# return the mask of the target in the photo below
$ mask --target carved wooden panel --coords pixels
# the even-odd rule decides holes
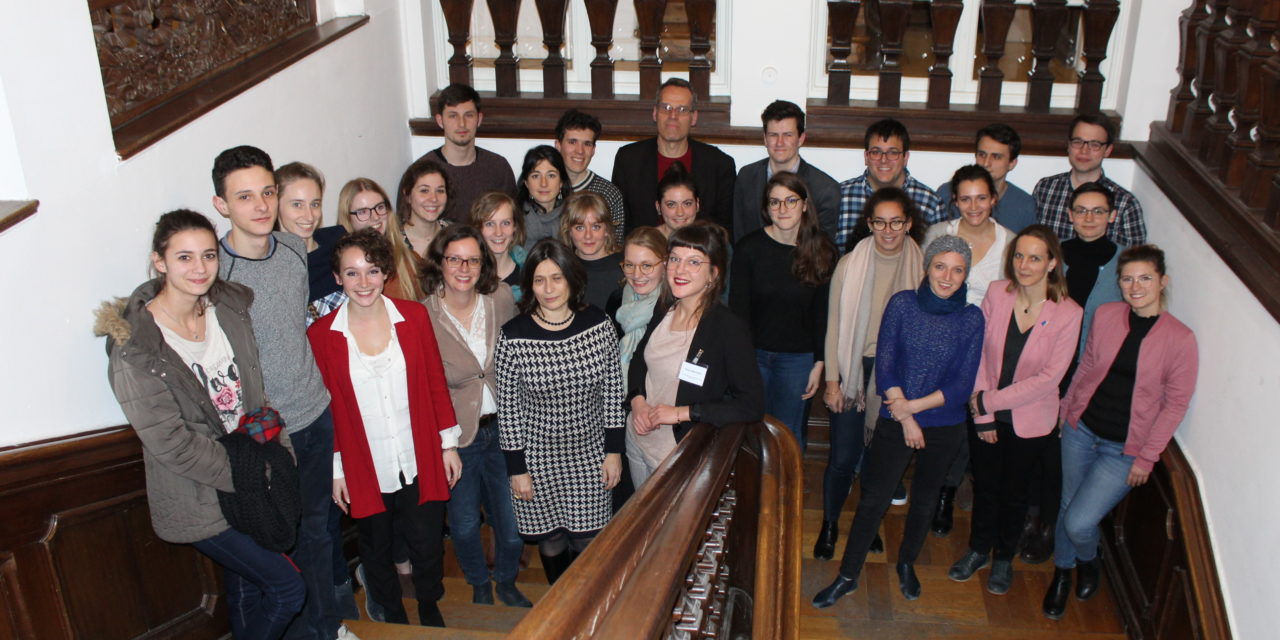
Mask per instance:
[[[711,516],[711,520],[677,600],[672,626],[665,637],[671,640],[693,640],[720,636],[720,630],[724,624],[730,572],[725,556],[736,504],[735,490],[727,487]]]
[[[314,0],[238,0],[232,3],[221,0],[89,0],[90,13],[110,116],[114,126],[138,115],[172,95],[201,82],[252,55],[264,51],[314,24]]]

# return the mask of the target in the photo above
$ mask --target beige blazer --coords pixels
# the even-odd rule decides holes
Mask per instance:
[[[458,447],[471,445],[477,431],[484,387],[488,387],[496,401],[497,395],[494,356],[501,327],[516,315],[514,298],[509,286],[502,282],[492,294],[480,296],[480,303],[484,305],[487,357],[484,363],[478,362],[462,335],[445,315],[439,295],[428,296],[423,303],[429,312],[439,347],[455,413],[462,431]]]

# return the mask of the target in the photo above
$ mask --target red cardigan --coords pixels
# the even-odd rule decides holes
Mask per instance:
[[[1139,350],[1128,432],[1123,453],[1135,457],[1134,466],[1149,472],[1184,417],[1195,388],[1198,369],[1198,347],[1193,332],[1166,310],[1160,316],[1141,344]],[[1110,369],[1129,330],[1129,304],[1122,302],[1112,302],[1100,306],[1095,313],[1085,351],[1062,405],[1062,414],[1069,427],[1075,428],[1096,390]]]
[[[444,471],[439,432],[457,425],[432,324],[425,308],[420,303],[388,298],[405,319],[394,326],[406,362],[409,391],[409,404],[420,491],[419,502],[449,500],[450,494]],[[324,382],[330,393],[335,430],[334,447],[341,455],[351,501],[351,516],[358,519],[385,511],[351,378],[347,338],[339,331],[332,330],[335,311],[315,322],[308,330],[308,337]]]
[[[1016,364],[1012,384],[1002,390],[998,388],[1011,313],[1015,303],[1016,291],[1008,291],[1009,280],[999,280],[990,284],[982,304],[986,325],[982,355],[974,390],[982,392],[982,408],[986,413],[973,417],[976,424],[993,423],[997,410],[1011,410],[1014,430],[1019,437],[1030,438],[1048,435],[1057,424],[1059,409],[1059,385],[1075,354],[1083,313],[1082,308],[1069,297],[1056,302],[1047,299]]]

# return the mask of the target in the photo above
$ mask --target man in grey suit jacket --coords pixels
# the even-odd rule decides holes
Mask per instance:
[[[839,212],[839,185],[832,177],[802,159],[798,152],[805,140],[805,114],[795,103],[779,100],[767,106],[762,114],[763,138],[768,157],[743,167],[736,179],[733,203],[733,232],[735,241],[765,225],[762,216],[763,190],[769,178],[776,172],[790,171],[802,178],[809,189],[809,207],[815,207],[820,227],[834,239],[837,228]]]

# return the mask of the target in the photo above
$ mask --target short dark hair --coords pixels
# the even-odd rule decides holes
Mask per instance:
[[[518,180],[516,201],[521,209],[530,201],[530,194],[526,181],[529,175],[536,167],[538,163],[544,160],[549,162],[559,173],[562,181],[560,199],[567,198],[572,191],[568,173],[561,154],[555,147],[548,145],[537,145],[529,150],[525,155],[520,176]]]
[[[876,190],[864,205],[859,223],[848,237],[846,247],[840,248],[846,253],[856,247],[861,240],[872,235],[870,223],[876,209],[881,203],[892,202],[898,204],[904,215],[911,224],[911,229],[907,234],[919,244],[923,241],[926,230],[917,206],[914,201],[905,191],[898,187],[888,186]]]
[[[1068,132],[1068,140],[1072,137],[1075,129],[1078,124],[1083,123],[1098,126],[1103,128],[1106,134],[1106,145],[1112,145],[1117,133],[1114,122],[1107,116],[1101,113],[1093,113],[1091,114],[1078,114],[1072,120]]]
[[[698,97],[697,93],[689,82],[690,81],[677,77],[671,77],[661,84],[655,96],[655,105],[661,103],[661,95],[663,90],[671,86],[682,88],[688,90],[691,95],[691,105],[692,110],[696,111],[698,107]]]
[[[331,271],[335,274],[339,274],[341,270],[341,255],[346,249],[354,247],[359,248],[364,254],[366,260],[379,268],[384,272],[386,280],[390,280],[395,274],[395,262],[391,246],[388,240],[374,228],[370,227],[350,233],[341,238],[336,242],[330,258]]]
[[[1074,189],[1069,202],[1069,207],[1073,207],[1077,198],[1084,194],[1091,193],[1097,193],[1101,194],[1106,198],[1108,210],[1113,210],[1115,207],[1115,195],[1113,191],[1099,183],[1090,181],[1083,183]]]
[[[246,145],[242,145],[222,151],[215,159],[212,171],[212,178],[215,190],[215,194],[219,197],[225,197],[225,177],[234,171],[254,167],[261,167],[274,174],[274,168],[270,156],[264,151],[256,147]]]
[[[436,98],[434,106],[436,115],[442,114],[446,107],[450,107],[469,102],[473,102],[478,112],[482,112],[480,93],[467,84],[454,83],[441,90]]]
[[[557,123],[555,129],[556,140],[562,141],[568,130],[591,130],[594,135],[593,141],[598,140],[602,132],[602,126],[600,120],[595,116],[575,108],[567,110],[561,117]]]
[[[781,121],[792,117],[796,120],[797,128],[799,133],[804,133],[805,129],[805,115],[802,109],[794,103],[783,100],[776,100],[768,105],[761,114],[762,124],[766,130],[769,122]]]
[[[678,186],[682,186],[688,189],[696,199],[700,198],[697,185],[692,176],[681,162],[673,162],[657,183],[655,194],[655,202],[660,202],[667,191]]]
[[[411,216],[411,192],[418,181],[424,176],[434,174],[440,175],[445,184],[446,192],[446,202],[444,210],[440,213],[440,219],[447,219],[448,213],[452,210],[455,200],[455,192],[447,172],[443,166],[424,155],[411,164],[404,172],[397,189],[395,206],[396,214],[402,226],[408,223]]]
[[[989,194],[993,197],[999,196],[995,185],[994,180],[988,171],[982,166],[975,164],[971,164],[962,166],[954,172],[949,184],[951,192],[951,197],[954,202],[958,195],[958,188],[961,183],[971,181],[980,181],[985,183],[989,189]]]
[[[979,130],[975,136],[975,149],[983,137],[989,137],[998,143],[1003,144],[1009,147],[1009,160],[1017,159],[1021,150],[1021,142],[1020,137],[1016,130],[1007,124],[1000,123],[996,123],[987,126]]]
[[[869,150],[874,139],[887,140],[895,135],[901,139],[904,153],[910,150],[910,138],[907,128],[898,120],[891,118],[885,118],[874,123],[867,128],[864,137],[864,150]]]
[[[1164,251],[1154,244],[1148,243],[1127,248],[1118,256],[1117,273],[1126,265],[1133,262],[1148,262],[1152,264],[1158,274],[1162,276],[1167,275]]]
[[[443,271],[445,251],[451,243],[469,238],[477,241],[481,254],[481,265],[475,286],[476,292],[483,295],[489,294],[496,290],[500,282],[497,273],[496,262],[481,234],[476,228],[465,224],[453,224],[443,227],[429,245],[421,271],[421,279],[424,292],[429,296],[439,293],[444,284]]]
[[[521,282],[523,296],[518,305],[521,313],[532,313],[539,305],[533,288],[534,274],[538,265],[545,261],[551,261],[560,269],[569,288],[569,308],[575,311],[585,308],[584,298],[587,278],[585,268],[582,263],[571,250],[558,240],[548,237],[537,241],[527,255],[522,269]]]

